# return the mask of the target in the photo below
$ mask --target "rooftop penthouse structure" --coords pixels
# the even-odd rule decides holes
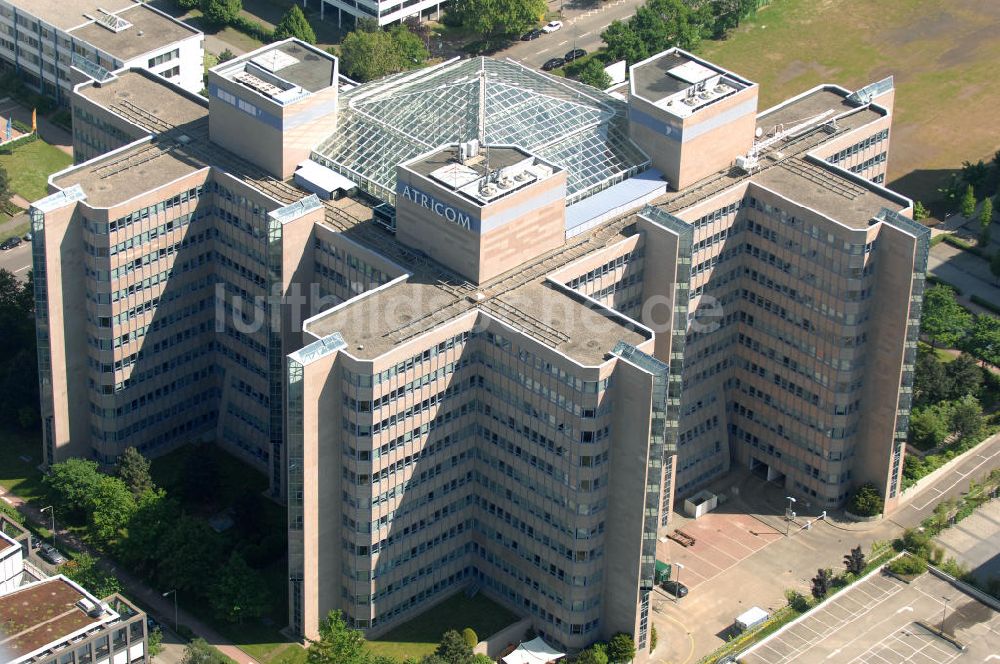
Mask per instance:
[[[211,439],[267,469],[275,496],[288,500],[289,620],[293,632],[315,638],[321,617],[334,608],[370,635],[382,634],[458,589],[486,593],[527,617],[548,642],[571,651],[619,631],[632,633],[645,660],[656,539],[668,527],[674,496],[686,497],[736,464],[749,467],[824,506],[835,507],[860,483],[875,482],[892,511],[898,499],[928,240],[928,230],[910,220],[911,201],[883,187],[893,100],[891,78],[855,92],[824,84],[763,112],[756,111],[757,85],[676,48],[632,67],[630,82],[610,94],[489,57],[458,60],[358,86],[337,76],[336,59],[293,40],[268,46],[210,71],[208,102],[135,69],[75,88],[76,134],[110,150],[51,177],[51,194],[31,208],[47,464],[72,455],[90,455],[109,465],[128,444],[154,455],[195,438]]]

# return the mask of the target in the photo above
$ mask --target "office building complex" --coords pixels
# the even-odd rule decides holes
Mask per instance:
[[[147,650],[146,615],[118,594],[100,600],[63,575],[47,577],[25,561],[31,535],[15,523],[0,515],[0,660],[7,664],[83,664],[93,662],[113,662],[117,664],[145,664],[149,661]]]
[[[210,70],[207,102],[141,70],[125,70],[74,90],[74,145],[91,159],[51,178],[51,194],[31,208],[46,463],[85,454],[109,464],[130,444],[152,455],[196,438],[212,439],[268,468],[274,494],[288,500],[290,620],[294,632],[314,638],[322,615],[334,608],[372,636],[387,631],[460,588],[486,593],[529,618],[549,643],[573,650],[622,630],[633,635],[645,659],[656,539],[666,529],[675,494],[683,498],[736,464],[753,468],[832,509],[861,482],[875,482],[893,510],[898,494],[929,232],[909,219],[911,202],[883,187],[892,107],[892,79],[852,92],[827,84],[759,113],[756,84],[675,48],[631,67],[630,81],[608,94],[506,61],[478,58],[453,61],[358,86],[339,78],[335,58],[293,40],[270,45]]]
[[[327,12],[335,12],[338,27],[354,26],[359,19],[367,19],[377,21],[379,26],[384,26],[411,18],[423,19],[428,18],[440,19],[442,0],[319,0],[319,4],[321,20],[332,20],[326,17]]]
[[[203,33],[142,2],[131,0],[0,0],[0,66],[13,71],[29,86],[63,103],[69,104],[72,86],[87,77],[105,79],[109,72],[122,68],[145,68],[196,94],[202,89],[203,59]],[[73,67],[81,72],[74,76]]]

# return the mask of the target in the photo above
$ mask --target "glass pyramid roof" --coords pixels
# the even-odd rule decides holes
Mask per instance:
[[[568,203],[573,203],[646,169],[650,158],[628,138],[626,103],[591,87],[539,73],[512,61],[479,57],[460,61],[450,61],[436,67],[395,75],[349,90],[341,95],[337,132],[316,147],[311,158],[347,176],[377,198],[395,203],[396,165],[444,145],[485,137],[486,144],[518,146],[568,170]]]

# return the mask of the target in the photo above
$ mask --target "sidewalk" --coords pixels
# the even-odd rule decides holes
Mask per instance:
[[[150,613],[163,625],[174,626],[174,607],[173,596],[165,599],[161,593],[150,588],[141,580],[111,562],[67,531],[57,527],[57,537],[63,542],[69,542],[74,549],[88,553],[94,557],[101,569],[116,576],[122,584],[124,595],[145,605]],[[205,624],[182,609],[177,614],[179,623],[188,626],[196,636],[200,637],[239,664],[258,664],[260,663]],[[0,497],[23,513],[29,519],[40,526],[50,522],[50,517],[41,514],[37,508],[0,486]]]

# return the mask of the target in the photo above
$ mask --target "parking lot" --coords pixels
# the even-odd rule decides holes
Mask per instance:
[[[927,572],[908,584],[890,576],[876,573],[846,590],[739,656],[741,664],[814,664],[834,662],[842,664],[944,664],[1000,660],[1000,613],[949,583]],[[966,649],[961,649],[917,623],[941,627],[943,619],[945,632],[954,636]]]

